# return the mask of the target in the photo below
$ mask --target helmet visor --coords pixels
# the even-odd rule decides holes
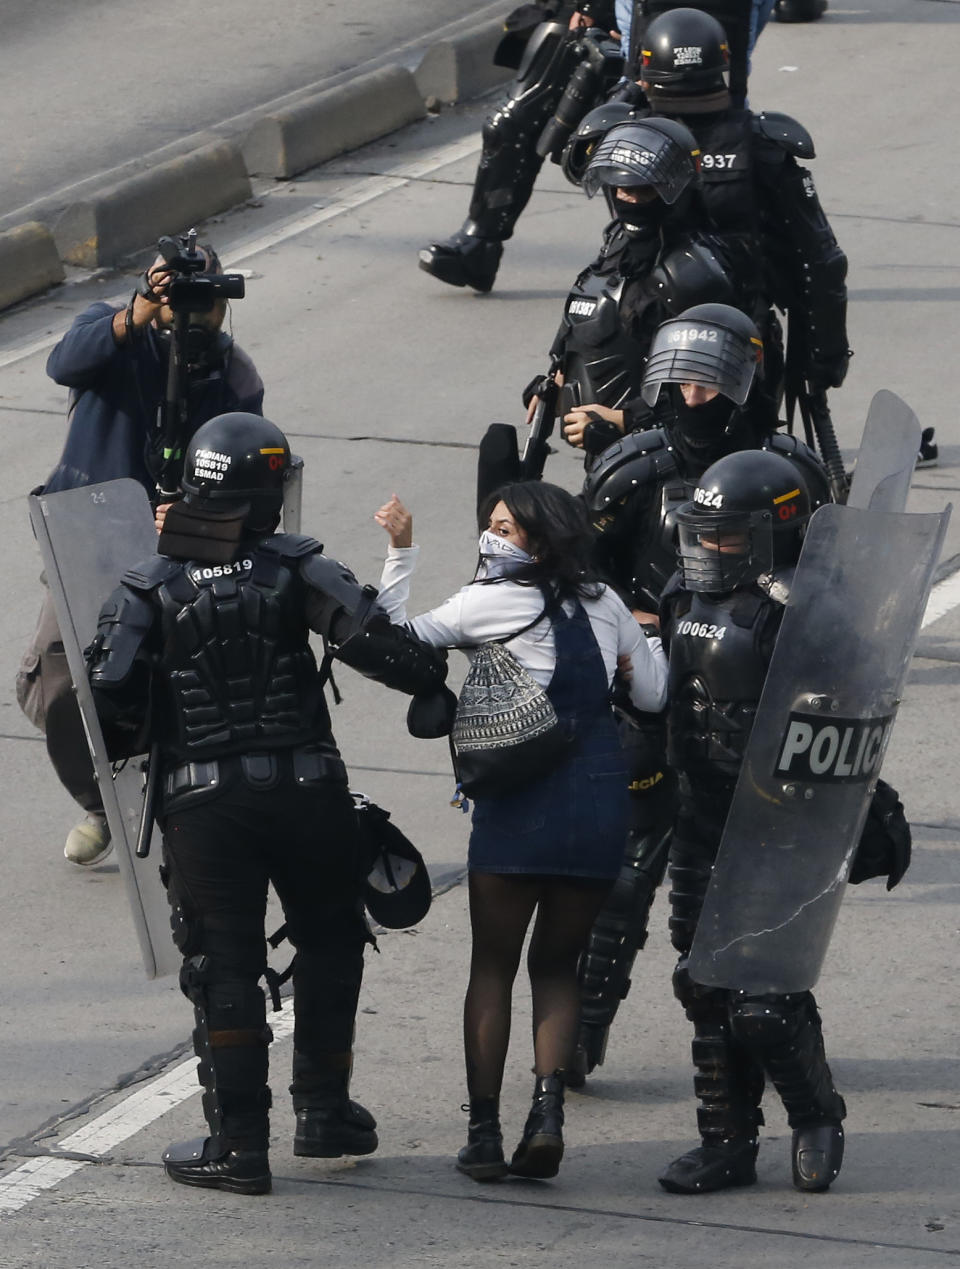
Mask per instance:
[[[647,405],[654,405],[664,383],[691,383],[714,388],[738,406],[746,401],[762,356],[762,341],[755,337],[732,332],[717,325],[679,319],[663,323],[654,337],[645,373],[641,394]]]
[[[737,512],[711,512],[689,502],[677,514],[679,563],[685,589],[696,592],[718,593],[730,591],[770,571],[773,565],[771,518],[769,511]]]
[[[637,126],[630,129],[633,136],[616,137],[617,128],[600,143],[584,174],[583,186],[588,196],[592,197],[602,188],[623,188],[651,187],[665,204],[673,205],[697,174],[693,157],[676,142],[653,130]]]

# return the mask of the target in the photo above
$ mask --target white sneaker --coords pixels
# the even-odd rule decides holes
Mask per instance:
[[[85,819],[71,829],[64,846],[64,856],[69,861],[83,867],[94,865],[106,858],[112,850],[111,834],[105,818],[102,814],[88,814]]]

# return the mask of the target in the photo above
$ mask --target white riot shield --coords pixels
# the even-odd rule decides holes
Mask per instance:
[[[129,760],[115,769],[108,759],[84,665],[83,652],[95,635],[100,608],[126,570],[155,552],[157,538],[153,515],[144,488],[130,478],[47,495],[29,496],[30,516],[40,550],[84,724],[121,873],[128,896],[146,974],[150,978],[178,972],[182,960],[171,938],[169,907],[159,873],[159,846],[146,858],[136,858],[135,849],[144,795],[144,757]]]
[[[817,981],[894,721],[951,510],[929,515],[882,514],[828,503],[811,518],[690,955],[689,972],[698,983],[762,994],[807,991]]]
[[[302,457],[291,454],[291,465],[286,477],[283,492],[282,521],[283,532],[291,534],[299,534],[301,530],[303,471],[304,463]]]
[[[883,512],[902,512],[905,508],[921,438],[920,422],[908,405],[892,392],[881,390],[874,395],[870,405],[859,450],[850,491],[846,502],[847,506]]]

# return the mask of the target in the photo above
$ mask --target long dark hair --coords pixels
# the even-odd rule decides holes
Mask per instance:
[[[595,598],[600,592],[600,584],[593,561],[594,535],[582,501],[562,488],[542,481],[526,481],[504,485],[489,495],[478,510],[481,530],[486,528],[494,507],[502,501],[527,538],[527,551],[535,560],[510,574],[509,580],[543,588],[548,586],[560,600],[571,598]],[[493,582],[506,579],[489,579]]]

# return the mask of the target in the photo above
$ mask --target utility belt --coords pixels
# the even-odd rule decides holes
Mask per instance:
[[[163,788],[165,806],[190,804],[211,797],[225,785],[239,778],[251,789],[265,791],[275,788],[283,779],[290,778],[298,785],[305,788],[336,783],[347,786],[346,767],[338,753],[315,746],[301,747],[247,753],[204,761],[186,762],[166,771]]]

